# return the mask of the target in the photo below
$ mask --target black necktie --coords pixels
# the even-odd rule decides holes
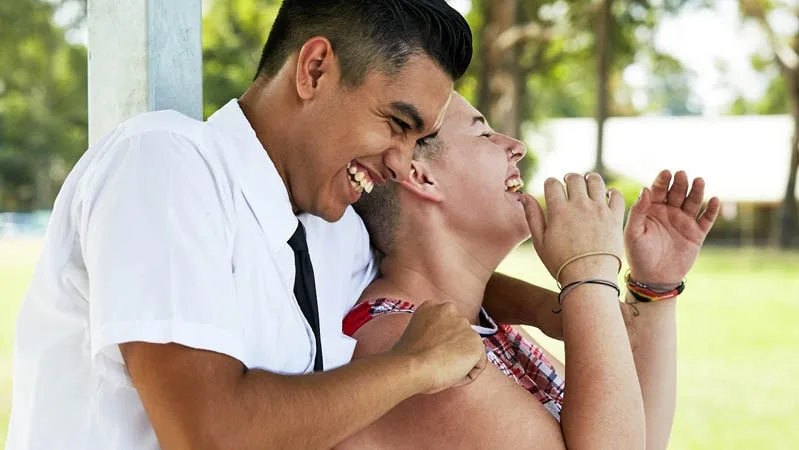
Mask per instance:
[[[294,293],[301,310],[312,329],[315,337],[316,349],[314,372],[323,370],[322,350],[318,308],[313,269],[308,249],[304,227],[300,221],[295,232],[288,242],[295,254],[295,264],[296,270],[294,288]]]

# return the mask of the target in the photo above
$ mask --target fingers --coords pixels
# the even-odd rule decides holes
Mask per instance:
[[[600,202],[606,202],[608,201],[606,188],[604,180],[599,174],[592,172],[585,174],[585,182],[587,186],[588,195],[592,200]]]
[[[710,231],[718,216],[720,209],[720,201],[716,196],[710,199],[707,207],[703,213],[698,220],[698,223],[703,232],[706,234]]]
[[[545,200],[548,208],[556,207],[566,201],[566,194],[560,181],[554,178],[548,178],[545,182]]]
[[[647,188],[643,188],[637,201],[632,206],[628,218],[626,228],[627,233],[633,233],[632,236],[638,236],[644,231],[646,219],[646,211],[652,200],[652,192]]]
[[[607,192],[609,197],[607,201],[609,206],[611,210],[619,216],[619,219],[623,220],[626,205],[622,193],[616,189],[611,189]]]
[[[575,173],[569,173],[564,176],[564,180],[566,183],[567,191],[569,200],[586,197],[588,194],[587,189],[586,182],[585,178]]]
[[[693,181],[690,193],[683,204],[682,209],[689,215],[694,218],[696,218],[701,207],[704,195],[705,184],[703,178],[697,178]]]
[[[534,245],[537,245],[543,241],[543,237],[546,229],[546,221],[542,207],[540,205],[536,199],[528,194],[523,194],[519,198],[520,203],[522,203],[525,213],[527,222],[530,229]]]
[[[671,206],[679,208],[682,208],[684,202],[688,191],[689,185],[687,174],[683,171],[678,171],[675,175],[671,188],[669,189],[666,202]]]
[[[653,183],[651,189],[651,203],[664,203],[666,200],[670,183],[672,178],[671,172],[667,170],[663,170],[658,174]]]
[[[466,376],[452,387],[458,387],[470,384],[472,382],[478,378],[482,374],[485,369],[487,365],[487,359],[485,353],[483,352],[482,356],[475,365]]]

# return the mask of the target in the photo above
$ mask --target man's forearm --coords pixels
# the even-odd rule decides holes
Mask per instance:
[[[653,303],[637,303],[634,307],[640,314],[633,316],[633,305],[621,304],[630,339],[637,373],[644,402],[647,433],[647,449],[653,450],[666,449],[674,417],[676,397],[676,300],[672,299]],[[633,300],[627,292],[628,302]]]
[[[402,401],[424,390],[412,359],[387,354],[357,361],[332,371],[300,376],[277,375],[265,371],[251,370],[244,375],[237,387],[227,410],[219,417],[227,422],[230,444],[227,448],[246,449],[279,448],[306,449],[329,449],[369,425]]]
[[[563,336],[562,317],[554,312],[560,309],[557,300],[557,293],[515,278],[499,273],[494,273],[487,285],[483,304],[490,315],[496,320],[501,323],[517,325],[528,325],[538,328],[545,334],[555,339],[562,340]]]
[[[121,350],[132,379],[162,448],[166,450],[234,449],[239,450],[273,448],[310,449],[329,449],[348,436],[359,431],[405,399],[419,392],[426,392],[433,384],[432,376],[411,353],[391,352],[355,362],[334,370],[306,375],[282,375],[256,369],[246,370],[240,362],[221,354],[188,348],[175,344],[155,344],[136,342],[120,345]]]

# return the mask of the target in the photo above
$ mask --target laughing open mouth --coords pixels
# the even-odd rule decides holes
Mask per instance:
[[[509,192],[518,192],[524,185],[523,180],[518,176],[514,176],[506,180],[505,184],[506,186],[505,190]]]
[[[359,193],[364,192],[371,193],[374,187],[374,183],[371,179],[367,170],[356,163],[353,161],[348,163],[346,168],[349,175],[351,186]]]

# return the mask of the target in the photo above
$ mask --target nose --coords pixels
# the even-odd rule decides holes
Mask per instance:
[[[411,145],[409,148],[403,148],[407,146],[394,147],[385,152],[383,160],[384,167],[387,168],[390,173],[385,176],[386,179],[390,179],[397,182],[400,182],[408,180],[410,176],[412,157],[413,156],[414,146]]]
[[[527,150],[526,145],[522,142],[516,139],[510,138],[512,137],[505,136],[508,141],[506,148],[508,153],[509,160],[515,163],[524,158],[526,154]]]

